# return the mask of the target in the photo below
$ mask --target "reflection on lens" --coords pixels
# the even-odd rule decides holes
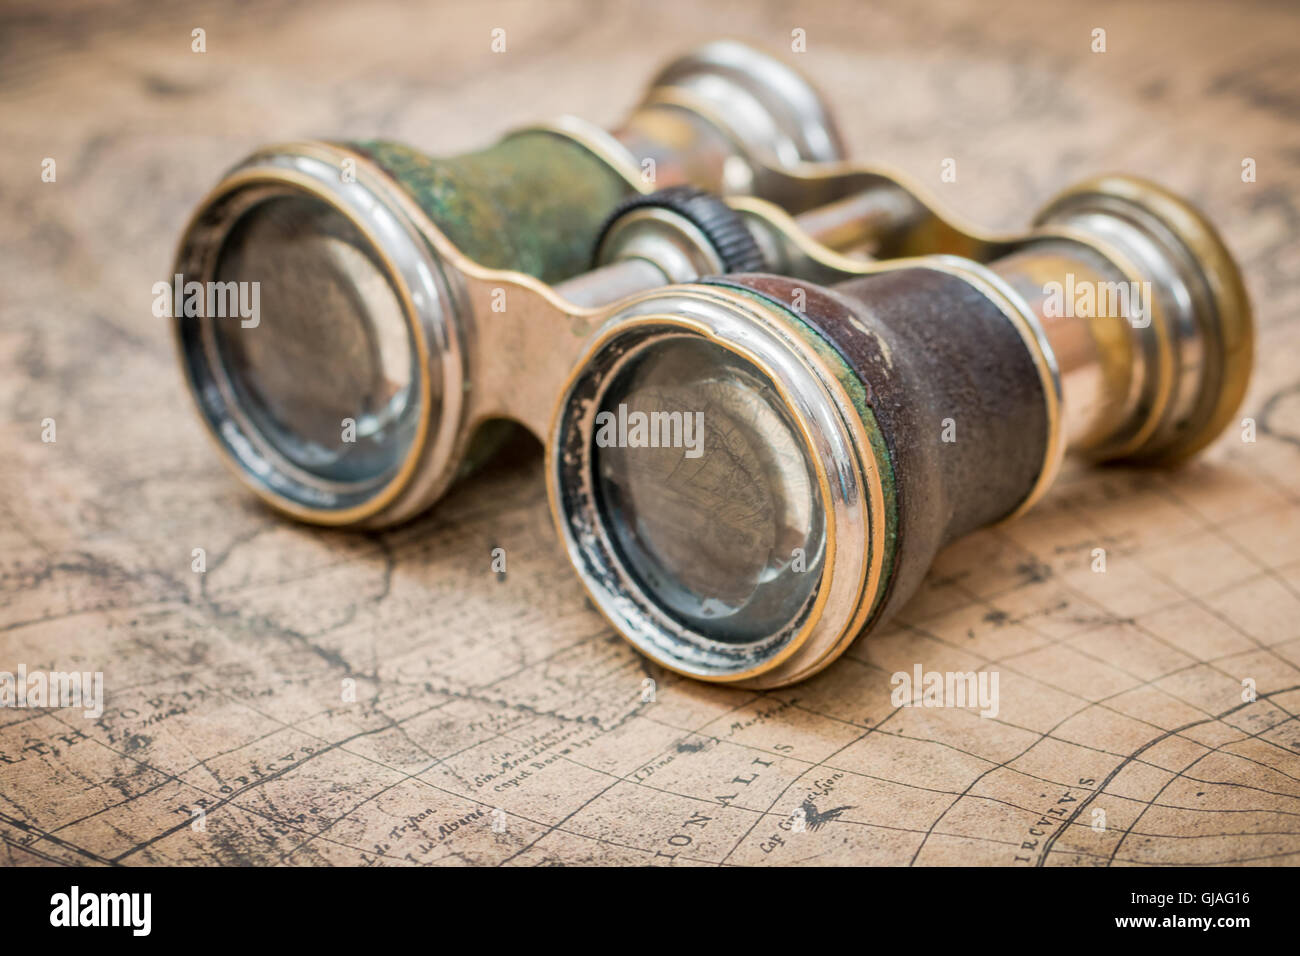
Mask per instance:
[[[616,375],[602,397],[592,451],[595,482],[602,518],[628,572],[661,607],[683,625],[720,641],[743,643],[767,638],[792,621],[816,588],[824,555],[825,520],[819,490],[805,444],[779,393],[756,367],[728,350],[688,335],[661,339],[632,358]]]
[[[343,215],[323,202],[306,197],[288,196],[264,200],[244,215],[230,232],[219,254],[213,278],[219,282],[260,282],[258,324],[244,328],[238,317],[212,320],[218,354],[240,411],[265,443],[287,462],[323,480],[360,483],[385,478],[399,465],[412,440],[420,407],[412,345],[400,301],[368,241]]]

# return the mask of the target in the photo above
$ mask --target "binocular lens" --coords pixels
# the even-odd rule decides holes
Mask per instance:
[[[414,348],[399,296],[370,243],[344,215],[323,201],[303,195],[279,195],[255,204],[232,226],[215,259],[215,281],[258,284],[261,315],[253,328],[234,321],[211,324],[218,364],[252,435],[268,456],[321,481],[349,485],[379,483],[392,475],[406,454],[416,430],[419,401]]]
[[[622,564],[647,597],[682,626],[719,642],[743,644],[771,637],[798,615],[821,577],[826,525],[820,493],[805,441],[780,394],[755,366],[730,350],[697,337],[682,335],[655,339],[651,345],[635,353],[612,375],[600,401],[590,453],[597,510]]]

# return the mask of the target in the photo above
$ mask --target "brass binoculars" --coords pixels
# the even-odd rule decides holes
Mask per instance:
[[[1151,184],[1121,175],[1094,179],[1051,199],[1020,235],[985,235],[944,216],[901,176],[849,163],[821,96],[790,68],[734,42],[711,44],[667,66],[622,127],[609,133],[572,120],[516,132],[482,153],[437,160],[392,143],[300,143],[259,151],[229,172],[188,223],[173,270],[186,290],[174,321],[182,364],[203,419],[235,473],[276,509],[311,523],[375,528],[414,517],[493,451],[506,421],[522,424],[544,440],[550,508],[569,557],[595,604],[617,631],[658,664],[696,678],[760,688],[785,685],[811,676],[907,600],[946,541],[1028,509],[1047,489],[1067,448],[1093,459],[1176,463],[1207,445],[1235,414],[1253,361],[1251,312],[1237,268],[1212,227],[1186,202]],[[253,326],[204,309],[204,289],[256,282],[262,314]]]

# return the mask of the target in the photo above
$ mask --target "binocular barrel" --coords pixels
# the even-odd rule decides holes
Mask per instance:
[[[1173,463],[1189,457],[1218,435],[1241,401],[1249,376],[1252,342],[1250,308],[1238,269],[1211,224],[1184,200],[1149,182],[1114,174],[1079,184],[1047,203],[1028,232],[1019,236],[990,236],[961,230],[945,222],[929,231],[943,235],[932,254],[961,249],[964,256],[985,263],[1031,305],[1053,347],[1067,400],[1066,429],[1071,448],[1092,460],[1126,460]],[[865,247],[876,249],[911,244],[917,209],[936,222],[942,222],[918,200],[899,201],[902,185],[877,186],[790,219],[770,204],[743,199],[732,202],[746,214],[776,272],[831,282],[864,269],[862,258],[849,258]],[[1088,324],[1068,321],[1080,317],[1092,318]]]
[[[575,367],[548,438],[548,478],[554,515],[573,562],[598,608],[641,650],[670,669],[708,680],[768,688],[802,680],[834,659],[855,637],[884,621],[915,591],[939,548],[956,537],[1026,510],[1047,490],[1067,447],[1092,458],[1172,462],[1195,452],[1220,432],[1241,400],[1250,372],[1252,327],[1240,275],[1211,226],[1186,203],[1146,182],[1111,176],[1071,190],[1052,202],[1024,236],[985,241],[986,265],[947,254],[871,263],[817,244],[802,226],[831,219],[818,209],[793,218],[756,201],[738,200],[756,247],[795,275],[729,275],[666,290],[609,318]],[[861,237],[871,230],[840,217],[839,234]],[[650,245],[622,240],[646,258]],[[812,285],[800,273],[833,282]]]

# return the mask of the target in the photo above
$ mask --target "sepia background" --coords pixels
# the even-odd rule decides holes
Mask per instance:
[[[0,864],[985,864],[1006,865],[1293,864],[1300,861],[1300,225],[1300,16],[1290,3],[733,3],[708,0],[216,5],[8,1],[0,16],[0,668],[103,670],[108,704],[98,721],[74,711],[0,711]],[[1150,177],[1192,198],[1220,228],[1243,267],[1259,321],[1257,373],[1241,414],[1258,425],[1253,444],[1235,426],[1197,462],[1177,472],[1073,468],[1025,519],[977,534],[948,549],[904,615],[810,682],[766,695],[706,686],[652,668],[613,634],[587,602],[553,535],[536,444],[521,442],[423,518],[382,534],[332,533],[295,525],[263,509],[219,464],[184,391],[166,325],[149,310],[187,213],[227,167],[264,141],[380,136],[446,154],[482,146],[512,127],[570,113],[607,125],[618,121],[662,60],[721,35],[749,41],[798,65],[829,96],[854,157],[910,173],[954,212],[990,228],[1017,229],[1059,188],[1112,169]],[[1000,713],[891,707],[890,674],[920,664],[928,670],[998,670]],[[492,548],[507,548],[509,574],[490,573]],[[939,182],[941,161],[956,159],[957,182]],[[489,51],[494,27],[507,30],[507,52]],[[342,680],[356,681],[358,703],[340,703]],[[190,52],[193,28],[206,30],[207,53]],[[43,158],[57,160],[57,182],[40,181]],[[793,29],[806,31],[807,52],[790,53]],[[193,548],[206,550],[207,573],[191,571]],[[1106,574],[1089,568],[1096,547],[1107,550]],[[1096,27],[1106,29],[1106,53],[1089,50]],[[1242,182],[1242,159],[1256,160],[1257,181]],[[57,442],[41,441],[44,419],[57,421]],[[811,824],[799,833],[788,822],[801,806]]]

